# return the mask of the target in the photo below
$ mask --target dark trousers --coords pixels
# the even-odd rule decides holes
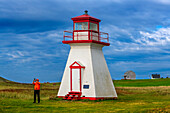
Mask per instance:
[[[36,95],[38,95],[38,103],[40,103],[40,90],[34,90],[34,102],[36,102]]]

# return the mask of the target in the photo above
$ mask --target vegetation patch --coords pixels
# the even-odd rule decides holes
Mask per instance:
[[[49,112],[61,112],[59,113],[66,112],[70,112],[68,113],[75,112],[80,112],[85,113],[94,112],[98,113],[100,112],[127,113],[150,113],[154,112],[156,113],[161,112],[166,113],[170,112],[170,83],[166,82],[170,80],[168,79],[163,79],[165,80],[159,79],[161,80],[154,80],[152,84],[152,80],[137,80],[136,79],[134,84],[133,82],[134,80],[120,80],[114,81],[114,82],[118,96],[118,100],[95,100],[97,101],[87,100],[72,101],[62,100],[62,98],[57,98],[57,94],[59,87],[60,83],[56,83],[54,86],[53,83],[47,84],[41,84],[41,92],[40,90],[41,97],[41,101],[38,105],[38,103],[33,104],[33,95],[34,91],[33,89],[33,85],[29,84],[23,84],[11,82],[6,82],[0,83],[0,112],[3,113],[5,112],[10,113],[20,112],[27,113],[25,112],[33,113],[38,112],[42,113]],[[167,85],[162,83],[163,81],[168,84]],[[164,85],[157,86],[159,85],[157,84],[164,84]],[[151,82],[147,85],[146,82]],[[137,84],[138,81],[140,85]],[[156,83],[157,85],[155,86]]]

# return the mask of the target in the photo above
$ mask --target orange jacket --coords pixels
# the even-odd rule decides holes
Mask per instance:
[[[34,90],[40,90],[40,82],[33,82],[34,86]]]

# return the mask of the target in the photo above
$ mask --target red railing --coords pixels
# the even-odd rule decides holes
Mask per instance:
[[[72,41],[81,40],[82,39],[83,40],[82,36],[83,37],[87,37],[87,39],[83,38],[86,40],[95,40],[101,42],[109,43],[109,34],[107,33],[94,31],[92,30],[82,30],[80,31],[64,31],[63,36],[63,41]],[[83,33],[84,31],[84,35]]]

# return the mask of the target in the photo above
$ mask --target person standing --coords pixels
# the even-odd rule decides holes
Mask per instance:
[[[38,97],[38,103],[40,103],[40,84],[39,79],[35,79],[33,80],[34,90],[34,102],[32,103],[36,103],[36,94]]]

